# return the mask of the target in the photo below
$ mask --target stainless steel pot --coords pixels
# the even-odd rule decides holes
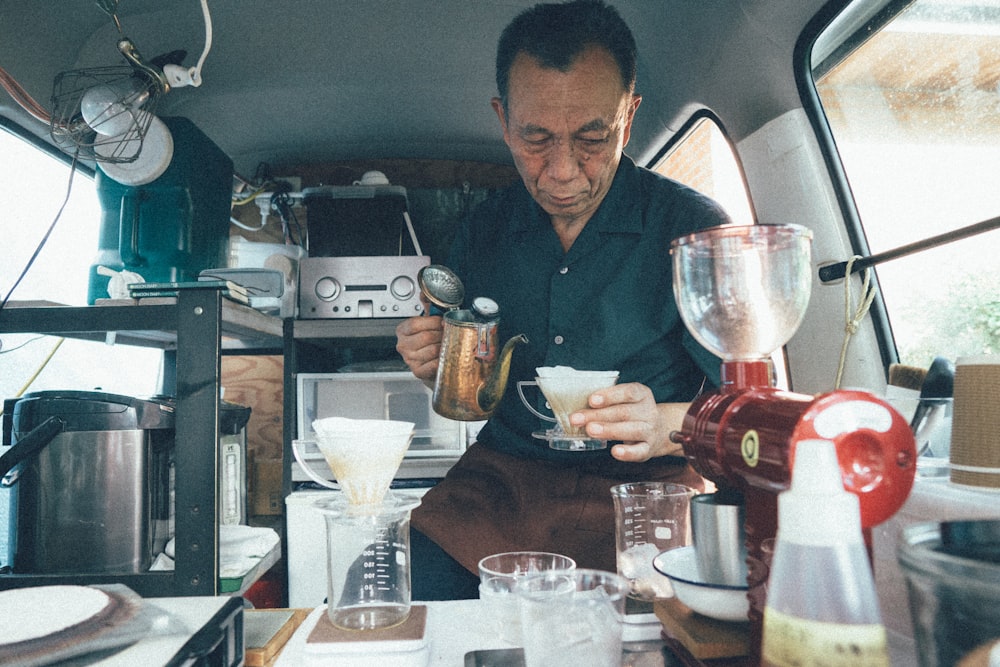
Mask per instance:
[[[148,570],[154,555],[162,550],[168,538],[170,507],[170,471],[174,446],[174,400],[167,398],[142,399],[98,392],[46,391],[28,394],[14,403],[9,424],[11,449],[0,458],[0,472],[4,485],[15,488],[12,505],[14,554],[13,570],[17,573],[136,573]]]

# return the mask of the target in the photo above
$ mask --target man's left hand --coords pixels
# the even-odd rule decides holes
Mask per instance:
[[[611,452],[613,457],[621,461],[640,462],[656,457],[672,454],[682,455],[681,447],[670,440],[670,433],[679,429],[689,404],[681,403],[669,403],[657,404],[649,387],[639,383],[624,383],[594,392],[589,399],[590,408],[573,414],[570,419],[573,425],[586,425],[587,434],[595,438],[622,442],[613,446]]]

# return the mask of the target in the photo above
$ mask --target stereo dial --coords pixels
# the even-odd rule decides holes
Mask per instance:
[[[324,301],[331,301],[336,299],[339,295],[341,291],[340,284],[332,277],[326,276],[317,281],[314,289],[317,297]]]
[[[396,298],[402,300],[408,299],[414,295],[416,290],[416,285],[412,278],[408,276],[399,276],[394,279],[390,285],[391,294]]]

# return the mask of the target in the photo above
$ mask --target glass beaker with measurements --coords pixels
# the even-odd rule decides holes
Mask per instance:
[[[334,626],[351,630],[370,630],[394,626],[406,620],[411,608],[410,559],[410,513],[420,502],[419,498],[394,493],[389,491],[380,503],[352,504],[343,496],[318,501],[315,506],[324,514],[327,528],[328,616]]]

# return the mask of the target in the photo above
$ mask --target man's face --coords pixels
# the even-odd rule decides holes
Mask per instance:
[[[624,147],[628,142],[633,116],[641,98],[626,93],[613,57],[603,48],[591,47],[582,53],[567,72],[541,67],[535,59],[523,53],[516,57],[510,71],[507,113],[498,99],[492,101],[502,125],[504,139],[511,151],[518,171],[531,195],[557,225],[582,226],[593,214],[609,190]]]

